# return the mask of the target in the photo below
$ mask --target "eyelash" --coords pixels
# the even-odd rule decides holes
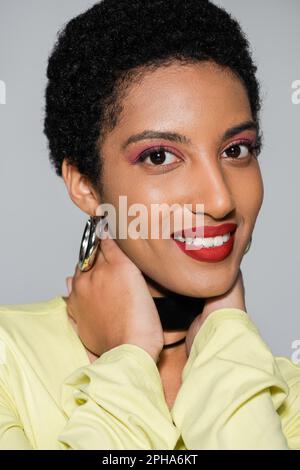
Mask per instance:
[[[222,153],[223,153],[227,150],[233,147],[237,147],[242,145],[247,147],[249,152],[257,158],[261,150],[261,145],[259,137],[256,141],[252,142],[248,140],[244,140],[242,139],[234,142],[229,145],[224,149]],[[234,160],[242,160],[247,157],[240,158],[238,157],[228,157],[226,158],[231,158]]]
[[[251,154],[255,154],[256,158],[257,158],[261,150],[261,146],[259,141],[254,143],[250,142],[247,140],[241,140],[234,142],[227,146],[222,152],[223,154],[227,150],[233,147],[237,147],[242,145],[246,146]],[[177,157],[180,158],[174,153],[173,149],[169,149],[168,147],[164,146],[157,146],[159,147],[154,147],[144,152],[137,158],[135,163],[143,163],[152,153],[159,152],[163,151],[171,153]],[[156,164],[158,165],[153,164],[148,166],[159,167],[166,167],[175,163],[165,164]],[[238,158],[240,157],[226,157],[226,159],[238,160],[242,160],[247,157]]]

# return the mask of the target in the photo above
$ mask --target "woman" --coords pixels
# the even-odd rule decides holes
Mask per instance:
[[[153,225],[150,210],[154,204],[178,204],[178,211],[187,204],[192,218],[190,228],[199,226],[198,218],[200,211],[205,231],[193,241],[189,230],[177,233],[172,225],[167,238],[129,237],[104,237],[91,257],[85,256],[77,266],[73,278],[68,279],[69,295],[31,304],[1,306],[0,448],[22,449],[300,449],[300,367],[283,357],[274,357],[247,312],[240,264],[251,243],[251,238],[263,198],[263,184],[258,160],[261,144],[259,117],[260,101],[258,85],[248,43],[237,22],[222,9],[205,0],[104,0],[69,22],[61,33],[49,60],[46,99],[45,133],[49,141],[50,157],[58,175],[62,177],[72,201],[94,221],[102,203],[110,204],[120,213],[120,195],[125,195],[129,206],[138,203],[146,208],[146,219]],[[132,212],[126,220],[127,227],[132,221]]]

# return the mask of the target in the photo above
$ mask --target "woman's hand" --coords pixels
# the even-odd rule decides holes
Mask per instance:
[[[186,338],[186,345],[187,355],[189,355],[194,339],[197,333],[201,327],[207,317],[214,311],[218,309],[225,308],[237,308],[246,311],[245,298],[245,292],[242,273],[239,268],[239,272],[234,284],[226,293],[219,296],[209,298],[206,300],[203,312],[196,317],[190,326]]]
[[[77,265],[74,276],[66,278],[69,289],[69,296],[67,300],[67,311],[76,324],[79,337],[87,349],[98,356],[115,347],[125,343],[134,344],[146,350],[156,362],[163,347],[164,342],[163,331],[157,310],[142,273],[118,246],[114,239],[107,237],[101,240],[97,252],[94,266],[88,272],[81,272]]]

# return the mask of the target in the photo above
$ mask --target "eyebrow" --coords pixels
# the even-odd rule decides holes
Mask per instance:
[[[155,139],[159,138],[183,144],[191,144],[192,142],[189,138],[184,135],[178,133],[172,132],[162,131],[146,130],[142,132],[131,136],[121,145],[121,149],[123,152],[129,144],[137,142],[141,140],[148,139]],[[251,120],[250,121],[246,121],[239,124],[226,130],[223,135],[223,139],[227,139],[245,130],[254,130],[258,133],[258,124]]]

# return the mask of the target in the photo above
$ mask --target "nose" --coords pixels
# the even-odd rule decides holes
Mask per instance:
[[[189,208],[194,213],[199,213],[199,205],[197,209],[197,204],[204,204],[203,208],[200,208],[200,212],[203,212],[212,218],[216,219],[223,219],[235,209],[235,203],[228,180],[220,162],[215,156],[206,156],[208,157],[199,159],[192,165],[190,174],[188,180],[188,187],[187,185]]]

